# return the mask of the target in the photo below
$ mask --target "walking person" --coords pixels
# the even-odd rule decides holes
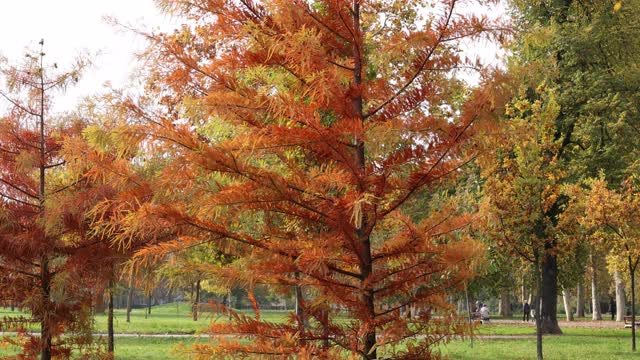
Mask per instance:
[[[525,300],[523,306],[523,321],[529,322],[530,313],[531,311],[530,305],[529,305],[527,300]]]

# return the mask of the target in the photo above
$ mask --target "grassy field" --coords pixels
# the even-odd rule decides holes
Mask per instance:
[[[133,309],[131,315],[131,322],[126,323],[126,309],[114,309],[114,331],[118,333],[139,334],[191,334],[202,332],[212,322],[225,322],[229,320],[226,314],[204,312],[200,314],[198,321],[193,322],[190,305],[185,303],[173,303],[152,307],[151,314],[145,319],[146,309]],[[284,322],[289,312],[276,310],[261,311],[262,319],[274,322]],[[107,315],[99,312],[95,317],[95,328],[97,333],[107,333]],[[21,316],[29,317],[29,315],[16,311],[12,312],[5,308],[0,308],[0,318],[7,316]],[[252,310],[239,310],[238,313],[250,316],[254,315]],[[33,331],[39,331],[39,324],[33,324],[28,328]]]
[[[546,360],[609,360],[640,359],[640,354],[630,352],[630,336],[622,337],[609,337],[574,335],[563,335],[561,336],[546,336],[543,340],[543,352]],[[452,359],[471,360],[492,360],[496,359],[513,360],[536,359],[536,342],[535,337],[530,338],[507,340],[500,339],[488,340],[474,340],[472,348],[469,341],[455,341],[441,348],[442,353]]]
[[[473,347],[468,339],[464,341],[457,340],[438,348],[447,357],[451,359],[485,360],[502,359],[514,360],[519,359],[536,359],[535,330],[532,324],[516,323],[496,323],[478,326],[476,333],[480,337],[473,340]],[[578,360],[603,359],[640,359],[640,354],[631,354],[630,349],[630,330],[618,328],[588,328],[589,322],[584,320],[584,326],[563,328],[564,336],[545,336],[543,346],[546,359],[574,359]],[[170,304],[153,307],[150,316],[145,319],[144,309],[133,309],[130,323],[126,323],[125,310],[115,310],[115,333],[152,334],[194,334],[205,330],[211,321],[227,321],[227,317],[220,314],[203,313],[197,323],[192,320],[189,306],[185,304]],[[206,342],[210,339],[193,337],[183,338],[159,337],[120,337],[115,339],[117,359],[133,360],[138,359],[189,359],[189,349],[193,344]],[[285,322],[287,311],[265,311],[262,318],[276,322]],[[98,313],[95,318],[96,332],[102,333],[106,332],[106,316]],[[14,354],[15,349],[0,348],[0,357]],[[19,312],[11,312],[7,309],[0,309],[0,317],[17,315]],[[486,336],[509,336],[517,335],[521,336],[513,339],[486,338]],[[33,324],[32,329],[37,331],[37,325]],[[250,316],[252,311],[243,311]],[[176,350],[178,344],[183,346]]]

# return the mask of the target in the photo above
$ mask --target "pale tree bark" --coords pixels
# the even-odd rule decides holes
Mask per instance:
[[[623,281],[619,272],[615,270],[614,277],[616,293],[616,322],[622,322],[626,313],[626,302],[625,285]]]
[[[569,290],[563,287],[563,292],[562,290],[564,307],[567,321],[574,321],[573,310],[572,312],[571,301],[571,294]]]
[[[576,317],[580,318],[585,316],[585,312],[584,305],[585,301],[584,288],[583,280],[581,279],[578,284],[577,286],[576,297]]]
[[[598,294],[598,289],[599,283],[598,285],[597,271],[596,260],[592,254],[591,257],[591,275],[592,309],[592,320],[602,320],[602,316]]]
[[[464,304],[464,299],[461,298],[457,300],[457,313],[459,314],[463,314],[466,310]]]
[[[521,280],[521,299],[520,303],[522,304],[526,301],[524,300],[528,300],[528,303],[531,304],[531,300],[530,296],[529,299],[527,296],[525,279],[525,275],[523,274],[522,273]]]

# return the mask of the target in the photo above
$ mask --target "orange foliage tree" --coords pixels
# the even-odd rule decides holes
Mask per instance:
[[[3,329],[21,328],[25,321],[38,321],[42,331],[39,337],[29,337],[24,341],[18,338],[6,337],[6,341],[24,345],[24,357],[45,359],[70,357],[72,348],[82,347],[88,354],[92,345],[91,334],[91,307],[94,287],[99,283],[100,258],[94,256],[103,245],[89,234],[89,226],[85,216],[90,207],[101,197],[99,188],[91,188],[83,176],[84,164],[78,161],[68,162],[67,151],[81,141],[82,121],[56,118],[48,115],[52,104],[51,94],[75,82],[86,62],[80,59],[70,71],[59,71],[56,64],[47,67],[44,63],[45,52],[41,49],[34,55],[28,54],[23,65],[15,66],[3,62],[1,70],[6,84],[5,90],[0,90],[0,95],[8,106],[8,112],[0,121],[0,298],[31,311],[32,318],[4,318]]]
[[[493,109],[489,96],[481,91],[470,91],[456,75],[458,70],[482,66],[463,57],[459,42],[493,34],[491,20],[472,14],[457,0],[435,1],[432,8],[420,9],[421,1],[194,0],[161,2],[167,11],[188,17],[188,23],[173,34],[147,34],[153,43],[147,54],[154,66],[148,70],[147,97],[122,101],[128,126],[121,128],[122,147],[139,146],[160,155],[166,161],[146,188],[148,202],[122,195],[119,206],[107,201],[103,208],[119,208],[119,214],[111,219],[122,226],[115,234],[123,243],[142,235],[154,244],[138,252],[139,257],[156,258],[202,242],[213,242],[226,252],[244,257],[217,274],[228,282],[251,289],[259,283],[306,289],[298,301],[302,310],[283,325],[262,321],[256,300],[254,318],[235,314],[230,324],[212,324],[212,333],[236,335],[217,339],[215,345],[199,345],[193,349],[199,358],[252,355],[376,359],[381,352],[398,360],[434,357],[433,346],[465,331],[465,323],[446,301],[447,291],[458,289],[473,273],[471,264],[480,251],[476,243],[466,235],[465,228],[471,219],[454,200],[413,218],[403,210],[418,192],[437,192],[475,155],[473,135]],[[422,311],[416,318],[399,317],[399,309],[410,304]]]

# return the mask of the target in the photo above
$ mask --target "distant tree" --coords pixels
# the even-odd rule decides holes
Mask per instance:
[[[605,179],[598,179],[591,182],[590,190],[585,201],[585,211],[583,216],[580,220],[585,226],[594,230],[592,239],[608,249],[614,262],[618,262],[617,268],[626,268],[630,281],[632,328],[632,350],[636,351],[635,326],[635,277],[640,261],[640,194],[637,187],[633,180],[627,182],[625,187],[617,191],[608,189]]]
[[[561,195],[561,180],[565,176],[564,171],[555,158],[561,143],[554,135],[554,125],[559,109],[552,94],[530,101],[531,96],[523,92],[507,106],[501,132],[491,136],[487,143],[490,147],[479,159],[483,175],[486,179],[484,205],[485,223],[484,232],[497,241],[498,247],[520,257],[534,266],[536,296],[533,306],[536,316],[538,358],[542,359],[542,333],[561,333],[556,318],[558,257],[558,202]]]

